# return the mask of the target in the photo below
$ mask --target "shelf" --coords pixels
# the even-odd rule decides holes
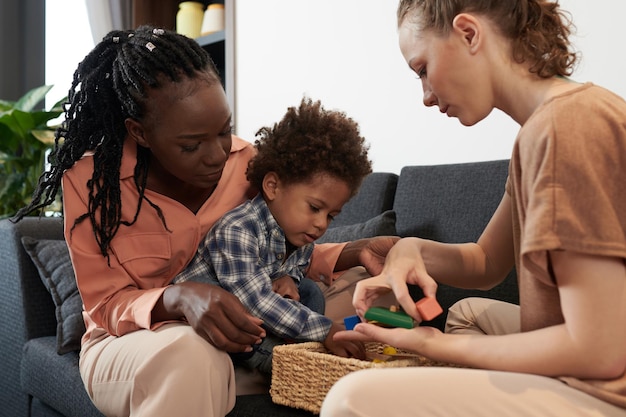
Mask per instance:
[[[223,31],[219,31],[202,36],[201,36],[195,39],[200,45],[204,47],[221,41],[225,41],[226,37],[224,29]]]
[[[222,83],[225,89],[227,85],[226,64],[226,40],[225,31],[220,31],[196,38],[195,37],[196,42],[209,54],[219,73],[222,80]]]

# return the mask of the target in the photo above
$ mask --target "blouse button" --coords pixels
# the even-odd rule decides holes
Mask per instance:
[[[278,253],[277,252],[276,257],[278,260],[282,260],[284,256],[282,253]]]

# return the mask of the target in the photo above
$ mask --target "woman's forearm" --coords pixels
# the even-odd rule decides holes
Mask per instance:
[[[435,333],[432,337],[422,339],[420,353],[435,360],[454,363],[475,368],[527,373],[549,376],[573,376],[579,378],[603,379],[614,378],[622,374],[623,369],[618,369],[611,363],[604,363],[604,355],[591,343],[582,345],[573,339],[565,324],[562,324],[528,332],[498,336]]]
[[[439,283],[459,288],[476,289],[488,289],[502,281],[507,274],[490,267],[491,264],[482,248],[477,243],[468,243],[452,244],[417,238],[407,238],[397,243],[387,260],[392,264],[397,261],[392,258],[404,257],[409,259],[421,256],[428,274]]]

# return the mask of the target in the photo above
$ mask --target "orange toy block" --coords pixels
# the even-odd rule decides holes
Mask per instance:
[[[424,297],[416,303],[416,307],[420,315],[424,321],[429,321],[433,319],[439,315],[443,312],[442,308],[434,297]]]

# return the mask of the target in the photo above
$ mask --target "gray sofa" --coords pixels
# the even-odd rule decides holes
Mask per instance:
[[[14,417],[37,416],[69,416],[82,417],[101,416],[86,394],[78,372],[78,354],[75,350],[61,355],[57,353],[57,311],[50,293],[22,242],[24,236],[36,239],[62,239],[62,224],[59,218],[27,218],[16,224],[4,219],[0,223],[0,257],[2,290],[0,294],[0,324],[1,346],[0,415]],[[447,242],[471,241],[476,240],[500,201],[508,172],[508,160],[429,166],[407,166],[402,169],[400,175],[377,172],[367,177],[360,191],[344,208],[327,233],[328,241],[338,241],[350,238],[392,233],[402,236],[419,236]],[[269,394],[238,396],[236,408],[228,416],[312,416],[310,413],[273,404]],[[439,286],[438,299],[444,310],[461,298],[474,295],[484,296],[518,303],[517,285],[514,270],[503,283],[489,291],[468,291]],[[426,324],[442,328],[446,317],[442,316]],[[420,298],[419,289],[411,288],[415,299]]]

